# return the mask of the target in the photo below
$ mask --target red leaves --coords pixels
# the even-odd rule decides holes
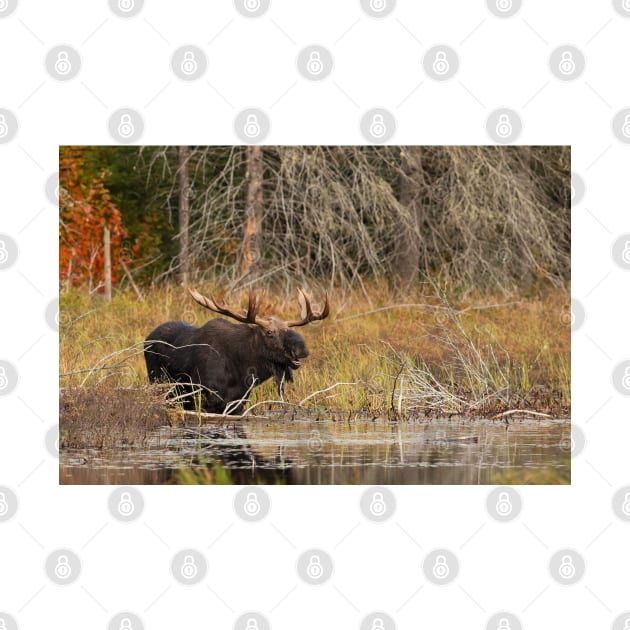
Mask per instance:
[[[60,221],[59,262],[60,281],[65,282],[67,288],[79,285],[87,285],[90,291],[100,289],[103,284],[103,230],[106,225],[111,232],[112,282],[116,282],[121,258],[127,265],[137,253],[138,244],[129,245],[125,240],[128,235],[123,225],[121,212],[115,205],[105,184],[108,172],[104,170],[96,174],[90,173],[86,165],[86,147],[60,147],[59,203]]]

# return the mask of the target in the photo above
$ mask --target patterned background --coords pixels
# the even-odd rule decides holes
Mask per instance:
[[[628,220],[628,177],[630,162],[630,3],[515,0],[292,2],[285,0],[156,1],[0,0],[0,331],[0,627],[11,630],[43,627],[120,629],[206,627],[254,629],[391,628],[629,628],[630,496],[628,397],[630,393],[628,335],[630,239]],[[226,487],[58,487],[55,443],[57,416],[57,211],[55,194],[58,144],[234,144],[249,138],[275,144],[347,144],[380,141],[415,144],[483,144],[497,142],[573,145],[573,483],[571,487],[524,487],[514,490],[514,518],[502,519],[492,510],[496,489],[484,487],[394,487],[386,496],[387,516],[371,520],[361,508],[365,487],[287,487],[262,489],[263,518],[251,519],[240,508],[238,489]],[[298,572],[298,559],[311,549],[321,550],[324,578],[313,585]],[[436,550],[443,550],[451,563],[449,579],[438,585],[431,577]],[[249,109],[256,110],[257,133],[248,136],[244,131]],[[181,571],[186,555],[193,557],[194,580]],[[571,571],[563,577],[559,563],[568,554]],[[320,52],[310,77],[311,51]],[[122,498],[133,501],[131,510],[120,507]]]

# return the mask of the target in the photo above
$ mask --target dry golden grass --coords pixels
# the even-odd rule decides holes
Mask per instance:
[[[363,292],[330,295],[332,314],[326,321],[301,328],[312,355],[295,374],[295,384],[286,388],[286,399],[294,404],[307,398],[304,408],[380,414],[394,411],[402,415],[434,415],[440,413],[490,414],[512,408],[525,408],[566,416],[570,406],[570,297],[567,291],[551,290],[542,297],[467,298],[447,304],[426,287],[394,305],[384,287],[374,286]],[[147,334],[161,322],[175,319],[202,325],[211,315],[195,304],[181,287],[166,287],[148,292],[143,302],[130,292],[119,292],[109,304],[76,291],[61,296],[60,319],[60,386],[138,387],[148,384],[141,344]],[[297,304],[294,296],[266,296],[271,312],[287,318],[296,316]],[[254,390],[249,405],[279,398],[271,381]],[[203,294],[208,288],[198,287]]]

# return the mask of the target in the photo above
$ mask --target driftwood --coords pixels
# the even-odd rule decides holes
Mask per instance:
[[[554,416],[540,412],[533,411],[529,410],[519,409],[512,409],[514,410],[509,410],[498,414],[492,417],[492,419],[497,419],[506,417],[517,413],[536,416],[548,418],[552,418]]]

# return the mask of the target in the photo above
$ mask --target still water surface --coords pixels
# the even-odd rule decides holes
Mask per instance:
[[[182,470],[197,472],[219,467],[224,473],[223,478],[232,483],[343,484],[473,484],[568,483],[570,479],[570,420],[517,420],[509,422],[482,420],[391,421],[366,419],[347,422],[304,419],[229,420],[225,423],[183,428],[164,428],[153,433],[142,448],[94,449],[63,449],[60,458],[60,482],[64,484],[153,484],[176,483]]]

